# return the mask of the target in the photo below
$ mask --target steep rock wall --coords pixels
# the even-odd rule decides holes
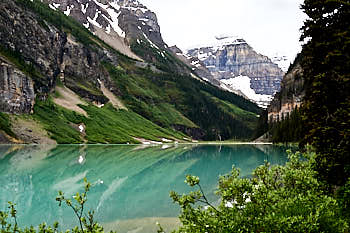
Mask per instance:
[[[304,85],[304,81],[302,77],[303,72],[301,67],[298,61],[296,62],[290,70],[284,77],[281,84],[281,89],[274,97],[268,108],[268,118],[270,122],[275,122],[280,120],[287,116],[295,109],[300,107],[302,103],[302,100],[305,94]]]
[[[33,81],[26,75],[22,72],[17,69],[7,61],[0,57],[0,112],[4,112],[16,114],[26,113],[30,113],[33,109],[35,97]]]
[[[98,80],[103,81],[109,87],[113,86],[108,74],[102,67],[100,63],[101,60],[106,60],[114,64],[117,64],[117,58],[101,48],[95,47],[92,48],[76,41],[74,37],[46,23],[35,15],[23,10],[11,0],[5,0],[0,2],[0,9],[2,9],[0,16],[0,43],[3,49],[11,51],[14,54],[20,54],[18,58],[28,65],[40,75],[33,80],[35,92],[42,98],[45,98],[53,89],[59,77],[65,85],[73,90],[87,100],[103,104],[109,101],[100,90],[100,85]]]

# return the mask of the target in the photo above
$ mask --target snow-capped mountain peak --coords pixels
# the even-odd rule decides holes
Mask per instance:
[[[243,93],[241,94],[265,108],[272,97],[280,88],[280,84],[284,73],[279,66],[266,56],[259,54],[242,38],[229,36],[218,36],[213,44],[209,46],[205,46],[188,50],[187,54],[198,58],[206,67],[211,73],[214,78],[221,83],[220,86],[233,92],[238,93]]]
[[[42,0],[49,4],[50,8],[61,11],[65,14],[74,18],[101,39],[116,49],[128,56],[139,60],[143,60],[131,51],[130,46],[133,41],[142,40],[150,41],[150,44],[162,50],[167,47],[162,38],[160,32],[160,28],[155,13],[142,4],[137,0]]]

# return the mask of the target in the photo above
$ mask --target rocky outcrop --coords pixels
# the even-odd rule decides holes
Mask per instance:
[[[239,76],[248,76],[251,80],[251,88],[258,94],[274,95],[280,88],[280,83],[284,74],[282,70],[267,57],[257,53],[251,46],[242,39],[237,39],[230,42],[225,42],[217,46],[197,48],[188,50],[188,54],[192,56],[197,57],[202,61],[211,72],[215,78],[219,80],[224,79],[228,79]]]
[[[158,70],[168,71],[169,69],[173,72],[190,75],[192,71],[182,63],[169,54],[168,46],[163,40],[161,34],[156,14],[150,10],[145,6],[136,0],[44,0],[52,9],[59,10],[65,14],[74,18],[88,29],[95,35],[115,49],[127,56],[137,60],[141,67],[150,67],[155,66]]]
[[[268,108],[268,116],[269,122],[275,122],[280,120],[288,116],[295,109],[300,107],[302,103],[302,100],[305,94],[304,85],[304,81],[302,77],[303,71],[300,65],[298,57],[295,62],[289,71],[284,77],[281,84],[281,88],[280,92],[276,93]]]
[[[34,86],[32,80],[26,75],[22,72],[17,69],[7,61],[3,58],[0,57],[0,111],[10,113],[16,114],[27,113],[31,113],[34,105],[35,95],[34,90]]]

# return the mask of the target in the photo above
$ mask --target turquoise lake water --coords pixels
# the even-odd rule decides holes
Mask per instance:
[[[59,190],[63,191],[67,197],[72,197],[77,191],[81,192],[83,188],[83,180],[85,176],[93,186],[88,194],[87,210],[91,209],[95,210],[96,219],[108,229],[116,230],[120,233],[155,232],[157,220],[168,229],[174,228],[178,224],[176,217],[179,213],[179,209],[169,197],[169,191],[174,190],[181,194],[191,190],[184,182],[185,176],[189,174],[199,176],[203,187],[210,200],[215,203],[219,200],[214,194],[219,176],[229,173],[233,165],[241,169],[241,177],[249,177],[253,169],[267,161],[273,164],[283,164],[287,161],[286,147],[267,145],[166,145],[156,147],[107,145],[61,145],[57,146],[0,146],[0,210],[5,210],[8,200],[17,203],[18,221],[21,226],[35,226],[43,222],[50,224],[59,220],[62,231],[78,224],[71,210],[66,206],[59,207],[55,199]]]

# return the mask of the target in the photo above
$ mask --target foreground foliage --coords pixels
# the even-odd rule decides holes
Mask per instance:
[[[87,194],[91,188],[91,184],[84,178],[84,193],[76,193],[72,200],[65,197],[63,192],[59,191],[58,195],[56,199],[60,207],[64,203],[73,210],[74,213],[77,218],[79,225],[69,230],[68,229],[64,231],[66,233],[72,232],[73,233],[88,233],[86,232],[96,233],[105,232],[102,226],[94,220],[94,211],[89,211],[86,215],[84,207],[87,200]],[[40,224],[36,229],[32,226],[21,229],[18,224],[17,219],[17,211],[14,203],[8,201],[8,211],[0,211],[0,233],[54,233],[63,232],[59,230],[59,223],[55,222],[53,226],[49,226],[45,223]]]
[[[271,166],[268,162],[254,170],[252,178],[240,178],[238,168],[233,168],[231,174],[220,178],[217,194],[220,198],[220,204],[216,207],[209,203],[200,186],[199,178],[194,176],[186,176],[186,184],[199,189],[186,195],[180,195],[174,192],[170,194],[174,202],[179,204],[182,211],[180,218],[183,225],[177,232],[302,232],[349,232],[349,220],[343,215],[346,210],[345,202],[349,203],[349,189],[343,191],[342,198],[338,200],[334,197],[327,194],[325,186],[317,180],[317,173],[311,168],[316,154],[310,153],[304,156],[308,160],[302,159],[299,153],[293,154],[289,153],[289,161],[283,166],[277,165]]]

